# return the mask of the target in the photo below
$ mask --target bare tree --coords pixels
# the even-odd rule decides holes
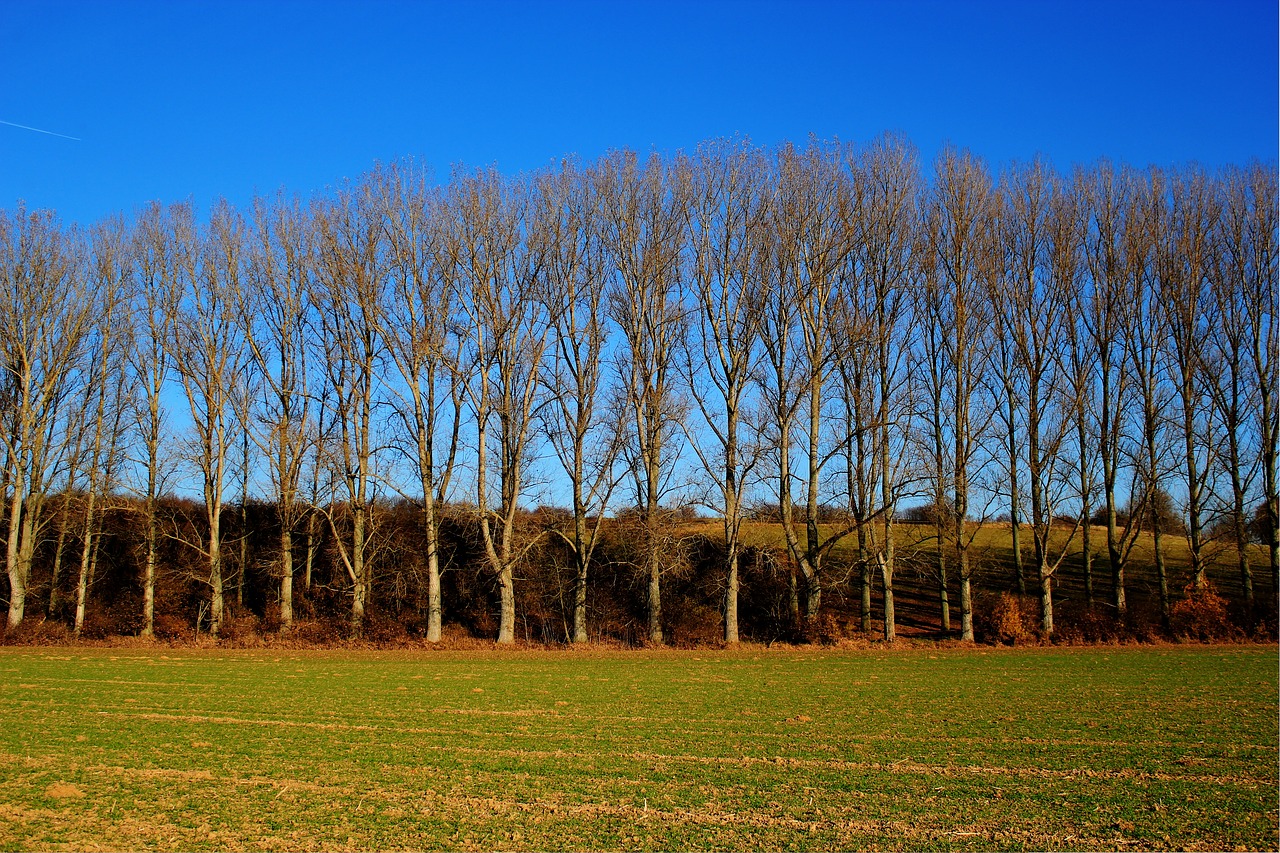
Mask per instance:
[[[1276,355],[1280,350],[1280,326],[1277,322],[1277,178],[1274,168],[1254,162],[1232,181],[1233,188],[1242,183],[1244,187],[1230,191],[1228,206],[1232,209],[1242,206],[1247,209],[1246,240],[1238,253],[1240,260],[1233,259],[1232,269],[1242,274],[1244,280],[1237,282],[1245,294],[1241,304],[1247,316],[1249,349],[1252,362],[1252,377],[1257,384],[1256,431],[1258,436],[1266,530],[1266,545],[1269,555],[1273,597],[1280,588],[1280,498],[1277,480],[1277,458],[1280,454],[1280,410],[1276,397]]]
[[[456,296],[444,266],[450,262],[440,234],[447,228],[434,220],[450,214],[428,187],[423,167],[408,161],[375,173],[386,232],[390,279],[380,317],[388,354],[400,374],[403,404],[396,407],[396,415],[410,440],[408,452],[421,494],[421,525],[424,536],[428,600],[427,641],[440,641],[442,620],[440,511],[449,493],[459,446],[465,382],[455,312]]]
[[[748,395],[757,362],[766,238],[764,234],[770,197],[766,186],[767,162],[759,151],[744,143],[720,142],[701,146],[692,159],[676,167],[681,180],[689,180],[688,230],[692,312],[697,320],[689,324],[691,339],[686,349],[689,384],[687,392],[711,441],[690,440],[713,487],[708,503],[722,516],[725,539],[724,640],[731,645],[739,641],[738,620],[739,566],[744,493],[749,477],[761,458],[762,446],[750,438],[745,418]]]
[[[381,335],[385,277],[385,229],[368,181],[344,186],[334,199],[315,203],[312,212],[316,284],[310,295],[318,321],[318,345],[326,382],[327,416],[335,434],[324,443],[321,462],[331,475],[329,499],[322,508],[334,541],[337,557],[351,588],[350,624],[353,635],[361,635],[373,578],[372,554],[376,543],[374,504],[378,486],[375,412],[386,354]],[[338,524],[345,517],[352,525],[348,537]]]
[[[574,587],[572,641],[579,644],[588,640],[587,608],[588,572],[600,535],[608,502],[619,480],[617,464],[621,447],[621,424],[616,407],[608,407],[605,362],[610,337],[606,307],[607,267],[599,232],[600,192],[591,173],[568,161],[558,170],[548,173],[537,182],[537,214],[546,233],[545,273],[547,280],[548,313],[552,326],[547,367],[542,374],[547,400],[544,421],[552,448],[568,480],[573,528],[567,533],[555,530],[574,555]]]
[[[170,465],[165,445],[166,433],[165,390],[172,371],[171,346],[182,290],[181,277],[188,266],[181,255],[192,250],[189,233],[191,214],[188,206],[177,206],[167,209],[153,203],[141,214],[134,232],[133,255],[136,263],[137,299],[134,310],[134,333],[128,355],[129,367],[139,391],[135,401],[134,424],[141,447],[135,462],[140,465],[146,482],[142,489],[142,505],[144,546],[142,635],[148,637],[154,634],[155,590],[159,561],[160,528],[158,514],[158,502]]]
[[[1090,421],[1089,443],[1095,447],[1102,473],[1101,483],[1113,606],[1121,618],[1127,611],[1125,569],[1142,527],[1130,522],[1122,532],[1118,523],[1120,478],[1127,461],[1138,458],[1126,431],[1135,399],[1135,383],[1126,361],[1127,346],[1135,317],[1129,306],[1129,283],[1145,263],[1140,210],[1134,209],[1141,197],[1139,176],[1103,161],[1087,172],[1077,172],[1076,181],[1080,198],[1081,236],[1090,287],[1082,318],[1088,345],[1088,359],[1096,368],[1095,398],[1099,402]]]
[[[82,457],[71,461],[72,466],[84,466],[86,490],[81,525],[81,553],[77,583],[74,631],[78,637],[85,623],[88,591],[95,573],[99,541],[100,503],[111,491],[117,470],[123,419],[133,391],[128,384],[132,378],[122,364],[130,346],[129,288],[132,283],[131,237],[121,219],[116,216],[97,224],[92,230],[89,274],[98,302],[86,374],[82,429],[84,442]]]
[[[856,246],[850,257],[854,268],[854,286],[846,293],[845,316],[853,318],[844,339],[855,348],[839,363],[847,400],[852,399],[852,429],[846,446],[854,451],[847,465],[851,497],[863,568],[862,597],[863,631],[869,630],[870,588],[868,558],[873,559],[879,571],[883,592],[883,636],[887,643],[896,639],[894,596],[895,549],[894,522],[898,501],[915,477],[909,450],[915,404],[908,365],[914,323],[910,311],[916,268],[913,252],[916,242],[918,171],[914,149],[902,139],[887,136],[866,149],[850,166],[854,176]],[[871,527],[871,521],[878,521],[878,531]]]
[[[948,315],[946,293],[936,249],[936,230],[940,221],[927,210],[922,212],[914,256],[917,282],[913,292],[912,312],[921,330],[911,354],[911,370],[921,378],[917,410],[918,427],[914,442],[928,480],[926,489],[931,517],[934,563],[922,572],[936,581],[939,599],[941,628],[944,633],[952,632],[948,579],[948,548],[951,499],[948,486],[952,467],[949,453],[948,362],[948,330],[943,321]],[[869,631],[870,601],[864,603],[864,631]]]
[[[966,152],[947,149],[935,161],[935,181],[929,207],[931,242],[937,255],[939,287],[934,316],[927,319],[949,332],[944,352],[948,388],[944,402],[951,410],[950,437],[952,540],[960,583],[961,639],[973,641],[972,570],[970,551],[975,533],[967,528],[973,478],[978,472],[985,419],[978,405],[981,347],[984,325],[981,281],[1003,269],[992,221],[993,186],[985,165]]]
[[[985,297],[991,306],[992,332],[988,339],[985,356],[987,373],[992,377],[992,386],[1000,389],[1002,399],[994,411],[1001,431],[1001,462],[1007,487],[1011,545],[1015,583],[1020,594],[1026,594],[1027,588],[1022,539],[1024,522],[1022,511],[1024,498],[1021,477],[1024,468],[1026,415],[1023,411],[1026,394],[1013,332],[1017,312],[1015,291],[1026,282],[1016,280],[1018,271],[1012,268],[1012,251],[1005,233],[992,254],[985,282]],[[1003,220],[1001,224],[1007,232],[1011,230]]]
[[[1164,227],[1161,194],[1165,192],[1162,175],[1154,170],[1136,184],[1124,235],[1125,257],[1123,303],[1130,316],[1124,323],[1128,334],[1125,338],[1127,368],[1133,378],[1138,402],[1138,425],[1141,438],[1135,462],[1134,486],[1130,490],[1128,524],[1131,529],[1149,519],[1153,538],[1154,556],[1162,617],[1167,623],[1170,609],[1169,580],[1162,539],[1166,532],[1160,512],[1147,513],[1168,474],[1164,460],[1169,450],[1164,414],[1172,403],[1164,343],[1167,334],[1168,318],[1154,282],[1156,244]]]
[[[1064,388],[1073,403],[1070,416],[1075,433],[1075,458],[1076,494],[1080,504],[1081,563],[1088,607],[1095,605],[1094,558],[1092,535],[1093,502],[1098,494],[1098,453],[1093,443],[1095,413],[1100,404],[1096,391],[1098,373],[1088,329],[1090,291],[1088,284],[1090,267],[1087,261],[1087,221],[1091,211],[1077,171],[1069,187],[1063,182],[1057,190],[1060,198],[1069,199],[1069,220],[1057,206],[1050,223],[1051,243],[1061,251],[1074,249],[1078,273],[1062,292],[1063,316],[1063,352],[1059,359],[1064,375]]]
[[[70,446],[66,404],[72,383],[77,382],[97,309],[96,294],[90,291],[83,276],[83,253],[78,234],[62,230],[51,212],[29,212],[22,206],[13,212],[0,211],[0,361],[7,403],[0,432],[5,462],[3,478],[10,510],[5,562],[10,586],[7,624],[10,631],[22,623],[36,546],[42,525],[46,487],[63,452]]]
[[[642,165],[633,153],[624,152],[607,157],[600,165],[597,175],[602,204],[602,233],[609,260],[615,273],[607,298],[609,314],[622,333],[623,347],[621,374],[625,403],[634,432],[629,450],[636,481],[636,503],[644,530],[644,557],[647,580],[648,636],[651,643],[662,643],[661,588],[664,555],[662,498],[666,490],[670,450],[681,412],[674,398],[675,380],[672,374],[687,317],[682,302],[681,260],[684,232],[684,187],[668,178],[668,170],[656,154]]]
[[[1025,397],[1026,456],[1034,556],[1040,588],[1042,632],[1049,637],[1054,632],[1053,580],[1082,521],[1078,516],[1064,544],[1052,540],[1060,500],[1070,491],[1071,470],[1062,451],[1079,404],[1063,366],[1069,300],[1079,280],[1081,264],[1073,198],[1041,160],[1007,173],[1004,184],[1006,218],[1002,235],[1012,262],[1010,289],[1008,294],[1009,332],[1014,348],[1014,368]]]
[[[772,415],[772,436],[778,456],[778,495],[783,531],[789,556],[805,580],[805,618],[811,629],[819,617],[824,579],[824,564],[832,548],[856,529],[856,524],[844,524],[824,536],[821,527],[824,479],[830,472],[830,462],[848,442],[845,434],[830,435],[838,419],[827,418],[827,394],[841,350],[835,345],[843,289],[848,285],[848,262],[853,246],[853,207],[850,177],[844,167],[841,147],[813,142],[803,153],[786,146],[777,153],[777,190],[771,223],[775,236],[771,271],[776,277],[765,297],[766,312],[761,331],[767,359],[765,398]],[[794,517],[792,479],[799,479],[805,494],[801,508],[802,538]],[[793,435],[798,433],[801,474],[793,472]]]
[[[1165,204],[1157,243],[1155,283],[1160,304],[1166,314],[1168,335],[1164,338],[1181,413],[1180,426],[1186,496],[1187,534],[1191,560],[1192,581],[1196,590],[1205,586],[1207,561],[1204,551],[1204,505],[1207,478],[1212,466],[1212,448],[1206,438],[1209,398],[1204,377],[1203,346],[1208,335],[1206,311],[1208,280],[1212,272],[1212,238],[1218,213],[1215,195],[1207,175],[1196,167],[1175,174],[1159,198]]]
[[[297,202],[280,196],[274,200],[254,199],[252,245],[247,255],[246,288],[238,295],[240,320],[244,324],[246,344],[260,388],[254,428],[246,432],[267,459],[280,531],[275,575],[279,581],[279,614],[281,631],[289,631],[293,623],[294,535],[305,511],[300,486],[304,463],[312,441],[311,404],[307,359],[309,338],[313,323],[311,291],[312,285],[311,224]]]
[[[190,413],[193,437],[189,460],[199,472],[205,512],[205,538],[203,543],[187,543],[204,555],[208,576],[201,579],[210,587],[209,633],[218,636],[225,614],[222,514],[235,430],[234,399],[245,362],[243,332],[236,309],[236,294],[240,291],[245,237],[243,219],[228,205],[221,201],[212,212],[207,232],[202,239],[197,234],[189,206],[171,220],[175,230],[171,238],[188,248],[177,250],[183,266],[178,283],[183,293],[167,345]]]
[[[1205,379],[1214,405],[1214,443],[1221,448],[1221,467],[1230,487],[1228,510],[1247,611],[1252,620],[1255,600],[1254,577],[1248,554],[1247,501],[1258,473],[1262,472],[1264,504],[1274,491],[1274,475],[1267,475],[1267,462],[1274,466],[1274,452],[1268,454],[1267,443],[1276,441],[1271,425],[1274,409],[1273,374],[1257,372],[1268,368],[1276,344],[1273,339],[1268,347],[1266,338],[1273,335],[1275,262],[1274,251],[1275,211],[1259,211],[1259,205],[1274,204],[1274,175],[1255,164],[1247,169],[1232,168],[1224,171],[1217,186],[1221,196],[1221,212],[1213,251],[1214,269],[1210,284],[1211,320],[1202,355],[1206,360]],[[1250,415],[1256,411],[1264,414],[1259,420]]]
[[[458,233],[451,239],[454,273],[459,286],[470,360],[475,366],[466,389],[477,427],[476,493],[481,535],[487,566],[497,581],[500,595],[499,644],[514,643],[515,622],[514,569],[537,539],[521,537],[518,525],[532,452],[540,375],[550,327],[545,312],[543,261],[545,242],[541,220],[529,215],[529,187],[508,181],[491,171],[457,176],[452,189],[452,222]]]

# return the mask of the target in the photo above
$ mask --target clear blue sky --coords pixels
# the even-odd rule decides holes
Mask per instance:
[[[574,152],[589,160],[612,148],[675,150],[715,136],[742,134],[763,145],[818,136],[864,141],[886,130],[902,131],[930,158],[945,140],[970,148],[996,165],[1042,153],[1061,166],[1107,157],[1140,165],[1275,160],[1277,144],[1277,5],[1275,0],[1198,2],[925,2],[496,2],[60,2],[1,0],[0,10],[0,120],[76,137],[77,141],[0,124],[0,206],[52,207],[67,220],[85,222],[153,200],[193,198],[203,210],[219,194],[238,204],[281,187],[305,195],[365,170],[376,160],[418,154],[444,175],[457,162],[519,172]]]

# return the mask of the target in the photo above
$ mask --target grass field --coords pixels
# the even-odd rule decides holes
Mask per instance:
[[[1277,649],[1273,646],[1177,646],[1013,650],[916,647],[891,650],[747,649],[731,652],[247,652],[156,649],[0,649],[0,847],[43,849],[628,848],[1275,849],[1277,845]]]

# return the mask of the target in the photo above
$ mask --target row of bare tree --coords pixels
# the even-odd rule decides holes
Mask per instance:
[[[853,537],[864,629],[871,630],[873,581],[882,587],[884,638],[894,639],[895,513],[920,502],[932,506],[937,548],[934,572],[944,630],[952,630],[949,592],[958,576],[960,636],[973,639],[971,552],[978,518],[1007,513],[1013,537],[1016,586],[1041,592],[1043,631],[1053,633],[1053,580],[1068,554],[1083,555],[1087,595],[1094,599],[1094,537],[1104,536],[1109,604],[1125,614],[1125,573],[1149,504],[1168,491],[1177,496],[1197,587],[1205,582],[1207,529],[1230,525],[1248,607],[1256,597],[1249,551],[1251,513],[1261,504],[1273,595],[1280,570],[1277,510],[1276,172],[1269,166],[1137,170],[1104,162],[1063,174],[1038,159],[995,174],[967,151],[942,151],[926,176],[908,142],[888,136],[865,146],[821,142],[768,149],[722,140],[670,158],[622,152],[513,179],[490,170],[460,171],[438,184],[419,163],[394,163],[308,201],[260,197],[245,212],[220,203],[202,220],[190,204],[152,207],[81,230],[21,207],[0,214],[0,426],[10,629],[22,622],[36,547],[56,536],[54,596],[68,528],[44,510],[51,494],[82,495],[70,571],[78,571],[75,629],[82,627],[105,498],[128,491],[143,509],[143,633],[151,632],[162,539],[176,535],[156,512],[161,497],[175,491],[203,499],[203,531],[183,544],[202,555],[212,633],[224,619],[224,510],[255,492],[273,501],[280,524],[276,562],[281,626],[291,625],[297,557],[310,575],[322,531],[345,578],[353,630],[359,632],[370,591],[375,502],[393,495],[418,503],[428,578],[428,640],[441,637],[440,523],[445,502],[470,504],[478,521],[486,567],[500,589],[499,643],[514,641],[517,567],[543,535],[560,538],[573,557],[572,639],[587,639],[587,578],[606,516],[624,506],[640,523],[650,642],[663,641],[661,582],[672,550],[674,506],[698,503],[724,522],[724,640],[736,642],[742,523],[752,505],[774,504],[809,619],[819,617],[834,547]],[[518,519],[534,502],[567,504],[566,522],[533,534]],[[1153,528],[1162,607],[1171,601],[1160,523]]]

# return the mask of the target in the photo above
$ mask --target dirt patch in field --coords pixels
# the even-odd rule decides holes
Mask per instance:
[[[62,782],[57,782],[46,787],[45,792],[47,796],[57,799],[79,799],[86,796],[85,792],[75,785]]]

